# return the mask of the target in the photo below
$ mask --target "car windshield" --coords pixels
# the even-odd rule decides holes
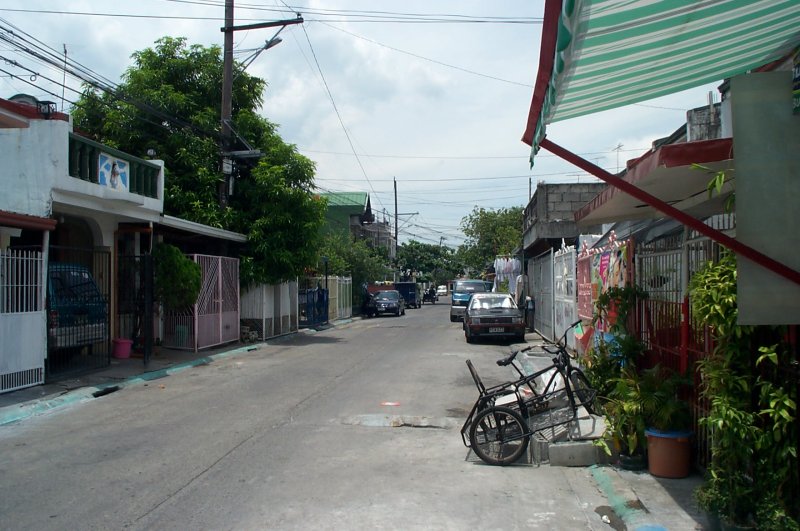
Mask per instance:
[[[378,292],[375,298],[376,300],[391,301],[395,301],[399,300],[399,293],[395,291],[381,291],[383,292]]]
[[[512,298],[508,296],[495,296],[491,297],[474,297],[471,303],[470,309],[514,309],[516,306]]]
[[[486,292],[486,284],[482,281],[476,280],[474,281],[456,281],[454,288],[454,291],[467,292]]]
[[[63,300],[96,298],[100,296],[91,275],[86,271],[78,269],[72,270],[67,269],[65,270],[52,270],[49,272],[50,280],[56,297]]]

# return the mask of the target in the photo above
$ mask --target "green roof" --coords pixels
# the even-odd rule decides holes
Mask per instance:
[[[365,192],[330,192],[321,194],[321,196],[327,199],[329,207],[341,206],[356,207],[363,209],[365,209],[368,203],[369,195]]]

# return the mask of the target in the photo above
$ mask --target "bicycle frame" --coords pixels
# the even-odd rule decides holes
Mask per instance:
[[[572,366],[570,357],[563,343],[567,332],[579,323],[576,322],[566,330],[562,341],[557,342],[555,351],[542,347],[545,352],[553,355],[552,364],[527,376],[513,361],[520,350],[503,360],[498,360],[498,365],[502,366],[512,364],[521,377],[517,380],[500,384],[487,389],[483,384],[470,360],[466,361],[479,392],[479,396],[461,429],[462,442],[469,448],[471,444],[467,434],[472,432],[474,420],[486,410],[501,406],[509,407],[520,413],[526,424],[526,429],[520,434],[502,440],[506,442],[528,438],[539,432],[572,422],[576,419],[580,405],[593,400],[594,392],[590,390],[591,396],[581,398],[581,404],[576,403],[572,377],[572,373],[583,373],[577,368]],[[535,382],[548,372],[552,372],[542,390],[537,393]],[[566,403],[558,408],[553,407],[556,400],[561,398],[566,394]],[[524,388],[530,389],[532,396],[524,397]],[[563,387],[559,385],[557,379],[560,375],[563,381]],[[504,399],[502,404],[497,404],[500,398]]]

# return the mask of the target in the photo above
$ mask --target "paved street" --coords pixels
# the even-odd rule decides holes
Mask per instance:
[[[464,362],[470,358],[488,383],[510,374],[493,363],[511,347],[505,344],[466,344],[459,324],[449,322],[446,303],[410,310],[403,316],[362,320],[316,333],[302,334],[158,380],[125,387],[119,392],[0,428],[0,528],[13,529],[611,529],[601,518],[609,504],[587,468],[566,468],[521,464],[505,468],[482,465],[461,443],[458,429],[477,394]]]

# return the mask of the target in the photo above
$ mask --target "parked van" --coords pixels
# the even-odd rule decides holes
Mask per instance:
[[[53,262],[48,265],[47,295],[48,299],[48,324],[50,344],[53,349],[80,347],[106,341],[108,337],[108,303],[102,294],[88,268],[79,264]]]
[[[482,280],[468,279],[466,280],[457,280],[453,282],[450,313],[450,321],[455,322],[463,319],[470,296],[474,293],[478,293],[491,291],[491,284]]]

